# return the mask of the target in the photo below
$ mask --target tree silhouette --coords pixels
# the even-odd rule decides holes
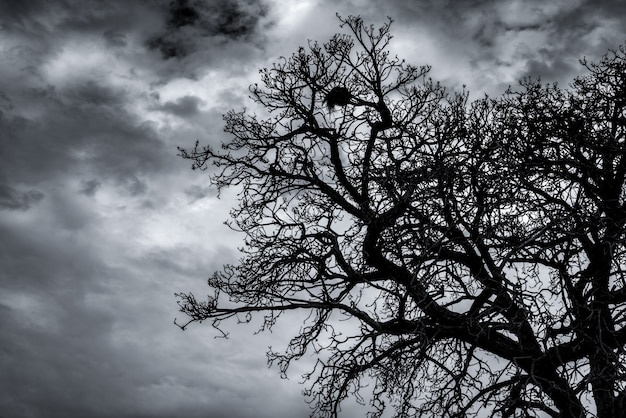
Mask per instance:
[[[367,393],[372,416],[379,416],[389,403],[399,416],[481,416],[626,417],[624,347],[626,343],[625,154],[626,55],[623,48],[608,54],[596,64],[583,61],[588,71],[567,90],[526,79],[499,99],[485,98],[470,103],[466,92],[451,94],[428,78],[429,67],[414,67],[389,54],[390,22],[375,30],[357,17],[339,18],[352,35],[339,34],[323,45],[313,42],[262,72],[262,86],[251,86],[252,99],[268,112],[264,115],[231,111],[224,116],[229,140],[220,151],[205,147],[179,151],[199,169],[211,168],[211,182],[219,188],[238,187],[240,202],[232,211],[232,227],[246,234],[242,260],[214,274],[208,281],[215,294],[200,302],[191,294],[179,294],[179,306],[192,322],[210,321],[220,331],[225,320],[248,321],[257,313],[264,319],[261,330],[271,329],[280,316],[294,310],[306,311],[309,316],[284,352],[267,354],[284,374],[291,362],[311,350],[320,358],[307,378],[307,395],[316,416],[338,416],[342,399]],[[343,86],[351,97],[330,113],[323,104],[334,86]]]

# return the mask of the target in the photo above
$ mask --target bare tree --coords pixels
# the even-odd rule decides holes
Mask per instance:
[[[215,293],[202,302],[190,294],[178,294],[181,309],[193,323],[208,320],[220,331],[225,319],[248,320],[256,313],[264,318],[262,330],[271,328],[280,315],[296,310],[308,311],[308,319],[284,352],[267,354],[283,373],[309,349],[318,354],[319,362],[306,378],[310,383],[306,392],[317,416],[338,416],[342,399],[368,391],[372,417],[380,416],[389,403],[399,416],[494,416],[611,417],[626,416],[624,354],[626,339],[625,185],[626,61],[623,49],[609,53],[597,64],[584,63],[589,71],[567,90],[526,80],[499,99],[486,98],[469,103],[466,92],[451,94],[427,77],[430,68],[412,66],[389,54],[390,22],[377,29],[366,25],[357,16],[339,20],[351,35],[339,34],[323,45],[313,43],[262,71],[262,86],[251,86],[252,99],[268,112],[264,116],[232,111],[224,116],[229,140],[220,151],[205,147],[179,151],[199,169],[215,166],[210,179],[218,188],[239,187],[240,204],[232,210],[233,226],[247,236],[242,258],[236,266],[226,266],[208,280]]]

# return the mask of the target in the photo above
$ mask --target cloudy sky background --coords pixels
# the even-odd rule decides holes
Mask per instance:
[[[283,322],[272,334],[253,335],[254,327],[236,326],[228,340],[214,338],[216,334],[209,326],[195,326],[184,332],[172,324],[178,314],[174,292],[189,291],[206,295],[205,278],[224,263],[238,260],[237,248],[242,238],[222,225],[236,196],[228,192],[218,201],[204,174],[191,171],[189,163],[177,157],[176,146],[191,147],[197,138],[204,144],[217,144],[223,139],[221,114],[249,105],[247,86],[256,80],[257,70],[313,39],[323,41],[339,30],[335,14],[360,14],[367,22],[380,23],[388,16],[395,18],[393,50],[413,64],[432,64],[432,77],[454,88],[466,84],[474,97],[500,94],[508,85],[529,74],[564,86],[583,70],[577,60],[584,56],[593,60],[626,41],[626,3],[622,1],[492,1],[310,0],[189,0],[184,14],[167,0],[0,0],[0,416],[7,418],[38,417],[305,417],[310,412],[300,393],[299,375],[307,369],[307,360],[293,368],[289,380],[281,380],[276,369],[267,369],[265,351],[269,345],[279,349],[299,326],[297,318]],[[346,404],[346,417],[363,417],[363,411]]]

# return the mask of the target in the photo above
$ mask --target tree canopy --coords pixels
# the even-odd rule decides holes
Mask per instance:
[[[377,29],[358,17],[338,18],[349,34],[337,34],[324,44],[313,42],[261,72],[262,83],[250,87],[252,100],[267,112],[231,111],[224,116],[227,139],[220,150],[201,146],[179,152],[197,168],[209,170],[211,182],[219,188],[236,187],[240,194],[229,225],[246,235],[241,261],[213,274],[208,281],[213,293],[200,301],[191,293],[179,293],[179,304],[189,323],[207,321],[219,330],[259,315],[263,330],[271,329],[281,315],[300,309],[309,315],[284,352],[269,352],[269,360],[285,374],[290,364],[312,350],[320,358],[307,378],[306,394],[316,417],[340,415],[340,404],[348,395],[368,400],[372,418],[391,406],[398,416],[491,416],[611,417],[626,416],[626,372],[624,368],[626,336],[626,209],[624,205],[626,166],[626,54],[624,48],[609,52],[597,63],[582,61],[587,74],[576,79],[568,89],[527,79],[498,98],[486,97],[470,102],[466,91],[451,93],[428,77],[430,68],[413,66],[389,53],[391,20]]]

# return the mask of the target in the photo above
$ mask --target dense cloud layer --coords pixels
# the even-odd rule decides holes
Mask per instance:
[[[325,40],[338,29],[335,14],[359,14],[375,24],[393,16],[396,52],[414,64],[433,64],[432,76],[453,87],[465,83],[476,97],[486,91],[497,95],[521,77],[530,76],[566,83],[582,69],[577,60],[585,55],[593,59],[626,40],[623,2],[597,1],[560,2],[484,1],[460,2],[381,0],[282,2],[277,0],[161,1],[32,0],[0,2],[0,333],[3,342],[0,346],[0,415],[4,417],[305,417],[308,413],[297,382],[308,361],[292,373],[293,380],[281,381],[276,371],[265,369],[266,346],[281,347],[299,319],[286,320],[275,334],[252,336],[253,327],[235,328],[230,340],[215,339],[209,327],[197,327],[183,333],[171,323],[177,314],[174,292],[191,290],[205,294],[204,278],[225,262],[235,262],[241,237],[222,225],[236,196],[228,192],[219,201],[203,175],[190,171],[187,163],[176,157],[176,146],[190,147],[195,141],[217,144],[223,139],[221,115],[228,109],[249,106],[247,86],[257,78],[257,69],[313,39]],[[348,408],[348,416],[363,416],[357,409]]]

